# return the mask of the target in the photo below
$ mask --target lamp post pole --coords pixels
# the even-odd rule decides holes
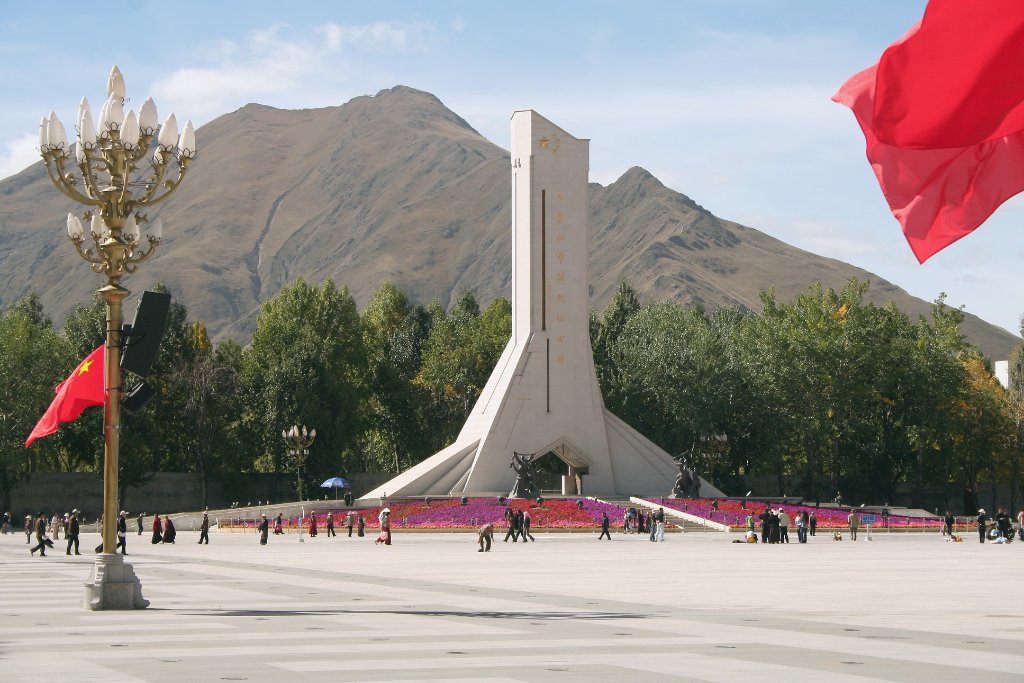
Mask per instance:
[[[158,128],[156,104],[148,97],[136,115],[132,109],[124,114],[125,84],[120,71],[115,65],[108,76],[107,99],[101,109],[97,129],[86,97],[79,104],[74,152],[67,139],[65,129],[53,111],[40,120],[39,150],[52,183],[64,194],[87,209],[81,214],[88,224],[92,246],[85,246],[84,224],[73,212],[67,215],[67,234],[79,255],[107,280],[99,290],[106,306],[106,331],[104,361],[104,456],[102,549],[86,587],[85,607],[92,610],[145,608],[149,603],[141,596],[141,586],[130,565],[116,554],[118,509],[119,440],[121,425],[121,337],[123,300],[131,293],[120,284],[121,278],[136,271],[139,264],[152,256],[161,240],[162,224],[159,218],[151,222],[145,211],[168,198],[179,187],[196,152],[195,136],[190,120],[179,136],[174,113]],[[142,245],[141,228],[144,224],[147,245]],[[73,156],[77,172],[68,166]],[[143,159],[152,153],[147,165]]]
[[[316,429],[308,430],[306,426],[293,425],[290,429],[282,431],[282,437],[285,442],[288,455],[296,462],[297,476],[297,489],[298,499],[300,503],[303,499],[301,471],[302,466],[309,454],[309,449],[316,437]],[[300,511],[299,524],[299,540],[302,541],[302,519],[304,514]]]

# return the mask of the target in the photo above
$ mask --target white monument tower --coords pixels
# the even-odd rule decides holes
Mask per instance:
[[[556,454],[567,466],[562,493],[595,495],[668,494],[679,470],[671,456],[605,409],[595,371],[589,333],[587,258],[589,141],[573,137],[530,109],[513,113],[511,150],[513,247],[512,336],[455,443],[366,494],[363,498],[390,496],[508,494],[516,478],[509,466],[514,453]],[[704,482],[703,495],[723,495]]]

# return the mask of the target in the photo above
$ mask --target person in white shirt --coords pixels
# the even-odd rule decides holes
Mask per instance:
[[[781,507],[778,512],[780,531],[780,543],[789,543],[788,532],[788,527],[790,519],[788,514]]]

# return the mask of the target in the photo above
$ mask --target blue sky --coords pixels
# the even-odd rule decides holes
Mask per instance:
[[[591,179],[608,184],[632,166],[641,166],[719,216],[754,227],[801,248],[868,269],[929,301],[946,291],[948,301],[1016,333],[1024,306],[1024,279],[1019,276],[1024,244],[1013,230],[1024,218],[1024,195],[1011,199],[985,226],[920,266],[915,260],[889,212],[865,160],[863,139],[850,112],[829,99],[848,76],[869,65],[923,13],[925,0],[863,0],[848,3],[817,0],[636,0],[629,2],[317,2],[175,3],[170,19],[160,17],[161,2],[140,2],[110,7],[103,21],[72,10],[57,16],[48,4],[11,3],[0,18],[0,93],[0,178],[15,173],[34,161],[38,118],[53,108],[70,130],[79,100],[85,94],[98,112],[111,64],[124,72],[132,105],[154,96],[162,118],[170,111],[201,124],[252,101],[284,108],[332,106],[400,83],[431,92],[493,142],[508,148],[510,112],[531,107],[577,136],[591,139]],[[115,41],[101,35],[101,24],[123,28],[127,40]]]

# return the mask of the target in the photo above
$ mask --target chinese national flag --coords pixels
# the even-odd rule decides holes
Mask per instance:
[[[73,421],[82,413],[85,408],[104,404],[105,395],[104,378],[104,347],[101,345],[79,364],[69,377],[55,388],[56,396],[26,440],[26,448],[36,439],[56,432],[60,423]]]
[[[1005,201],[1024,189],[1024,0],[988,0],[974,3],[961,0],[930,0],[923,21],[885,51],[879,63],[849,78],[832,99],[851,108],[867,140],[867,155],[888,205],[900,224],[910,246],[920,263],[977,228]]]
[[[1018,0],[985,0],[978,2],[959,0],[931,0],[916,31],[886,49],[879,60],[874,102],[874,131],[879,140],[887,144],[916,149],[965,147],[1003,138],[1024,129],[1024,4]]]

